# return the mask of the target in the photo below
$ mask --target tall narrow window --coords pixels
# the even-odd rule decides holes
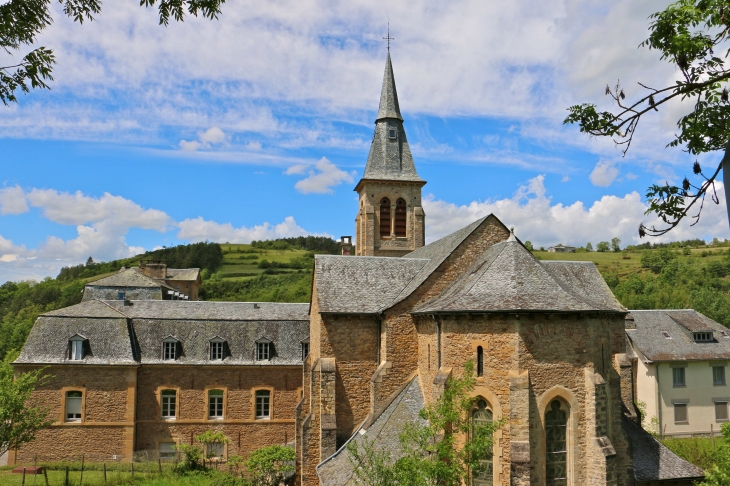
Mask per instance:
[[[400,198],[396,201],[395,220],[395,233],[397,237],[407,237],[407,229],[406,222],[407,218],[406,203],[404,199]]]
[[[69,343],[69,360],[83,360],[85,356],[85,346],[86,338],[77,334],[70,338]]]
[[[713,385],[726,385],[725,378],[725,366],[717,366],[712,368],[713,370]]]
[[[674,403],[674,415],[675,423],[688,423],[687,403]]]
[[[302,341],[301,344],[301,348],[302,360],[305,360],[306,358],[309,354],[310,350],[310,346],[309,339],[305,340],[307,341]]]
[[[261,361],[270,360],[272,355],[271,350],[271,341],[263,339],[256,342],[256,360]]]
[[[219,442],[213,443],[208,443],[206,447],[206,454],[208,458],[213,459],[219,459],[217,460],[223,459],[224,451],[224,444]]]
[[[477,349],[477,375],[479,376],[483,376],[484,372],[484,359],[483,350],[482,346],[478,346]]]
[[[545,413],[546,443],[546,486],[567,486],[567,424],[568,414],[560,400],[554,400],[550,403],[549,410]]]
[[[255,418],[259,419],[270,418],[270,391],[266,390],[258,390],[255,395],[255,399],[256,413]]]
[[[80,422],[82,415],[82,399],[83,395],[81,391],[69,391],[66,393],[65,404],[65,422]]]
[[[488,404],[485,400],[481,399],[477,403],[477,407],[472,413],[472,429],[471,431],[472,437],[487,434],[489,429],[485,428],[493,421],[493,414]],[[493,486],[493,465],[492,456],[479,461],[480,465],[479,470],[472,471],[472,486]]]
[[[686,386],[685,377],[685,367],[679,368],[672,368],[673,378],[673,387],[682,387]]]
[[[391,233],[391,209],[390,200],[387,198],[382,198],[380,202],[380,237],[385,238],[390,237]]]
[[[210,390],[208,394],[209,396],[209,418],[214,418],[216,419],[223,418],[223,401],[224,395],[223,390]]]
[[[216,337],[210,340],[210,361],[222,361],[225,357],[224,351],[224,347],[225,341],[218,337]]]
[[[715,401],[715,407],[716,421],[728,421],[728,403],[723,401]]]
[[[169,336],[163,340],[162,359],[166,361],[173,361],[179,359],[180,349],[180,344],[178,340],[171,336]]]
[[[161,412],[162,418],[176,418],[176,390],[162,390],[161,395]]]

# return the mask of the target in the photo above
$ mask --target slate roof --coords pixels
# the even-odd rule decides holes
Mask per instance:
[[[83,303],[43,314],[37,320],[16,363],[132,364],[153,364],[160,363],[180,365],[190,364],[235,365],[247,364],[264,366],[275,365],[302,365],[301,342],[309,338],[309,304],[164,301],[131,301],[131,305],[125,305],[124,301],[106,301],[90,300]],[[75,334],[86,336],[92,354],[81,361],[69,361],[68,356],[68,340]],[[179,341],[182,353],[175,362],[162,361],[162,341],[170,335]],[[222,361],[209,361],[209,341],[216,337],[225,340],[226,358]],[[267,339],[274,345],[271,360],[261,361],[255,360],[256,340]]]
[[[413,313],[464,312],[533,311],[575,312],[582,311],[600,311],[625,312],[624,308],[618,303],[592,263],[552,262],[545,266],[512,236],[509,241],[501,242],[490,246],[463,275],[437,297],[416,307]]]
[[[88,317],[82,317],[78,315],[62,316],[48,312],[37,319],[16,362],[21,363],[55,364],[60,363],[87,364],[123,364],[132,365],[136,364],[126,318],[118,313]],[[70,361],[69,356],[69,339],[77,334],[87,338],[91,354],[86,356],[82,361]],[[98,306],[85,306],[87,304],[100,304],[97,300],[73,306],[77,308],[84,306],[94,314]]]
[[[390,454],[392,459],[397,460],[401,455],[401,450],[399,437],[404,428],[405,424],[420,421],[419,412],[425,405],[420,386],[420,379],[417,375],[390,404],[368,429],[358,428],[349,440],[333,455],[318,465],[316,470],[322,486],[340,486],[354,484],[353,469],[346,446],[352,442],[359,444],[371,441],[377,450],[387,450]]]
[[[171,289],[176,289],[167,284],[162,280],[154,279],[143,274],[136,268],[130,268],[121,270],[117,273],[107,277],[88,283],[87,286],[102,287],[165,287]]]
[[[166,279],[170,280],[183,281],[195,281],[198,279],[200,272],[199,268],[178,269],[172,268],[166,268]]]
[[[309,320],[309,303],[279,303],[263,302],[259,303],[245,302],[177,301],[161,301],[155,300],[131,301],[131,305],[124,305],[124,301],[105,301],[105,303],[132,318],[164,319],[207,320],[226,320],[243,321],[254,320],[258,321],[273,320]]]
[[[685,310],[650,310],[630,311],[637,329],[627,329],[626,333],[633,345],[648,359],[652,361],[701,360],[713,360],[730,359],[730,329],[691,309]],[[714,330],[714,342],[699,343],[695,342],[692,335],[692,331]],[[664,338],[662,331],[667,332],[672,339]],[[720,331],[724,331],[728,337],[724,337]]]
[[[376,121],[387,118],[394,118],[403,121],[400,111],[398,99],[394,77],[390,52],[388,52],[386,62],[380,100],[379,109]]]
[[[400,292],[429,261],[425,259],[409,259],[389,257],[362,257],[315,255],[315,271],[319,312],[324,313],[353,313],[370,314],[375,313],[392,302]]]
[[[677,456],[634,422],[623,416],[623,427],[632,442],[633,455],[634,475],[637,482],[643,482],[678,479],[704,479],[704,470]]]

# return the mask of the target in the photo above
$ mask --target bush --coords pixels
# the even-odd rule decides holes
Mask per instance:
[[[661,272],[663,267],[669,263],[677,259],[677,255],[672,251],[667,248],[662,248],[655,250],[647,250],[641,253],[641,267],[650,269],[653,273],[658,274]]]

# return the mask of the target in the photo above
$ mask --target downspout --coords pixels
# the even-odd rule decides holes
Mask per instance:
[[[378,322],[377,331],[377,356],[376,358],[378,367],[381,363],[381,346],[382,342],[381,338],[382,328],[383,321],[384,319],[382,314],[376,314],[376,318]]]
[[[659,378],[659,374],[660,362],[654,363],[655,369],[656,397],[659,428],[657,432],[663,440],[664,439],[663,432],[663,423],[661,395],[661,388]]]
[[[435,314],[431,314],[431,318],[436,323],[437,329],[436,335],[437,343],[436,349],[437,357],[437,370],[440,370],[441,366],[441,323],[441,319],[437,318]]]

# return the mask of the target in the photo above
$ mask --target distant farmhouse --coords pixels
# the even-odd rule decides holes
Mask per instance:
[[[558,253],[558,252],[563,253],[575,253],[576,251],[576,247],[559,244],[555,246],[549,247],[547,251],[549,252]]]
[[[704,471],[672,454],[639,426],[634,404],[637,390],[632,359],[662,363],[643,342],[643,312],[632,313],[636,326],[628,331],[633,348],[627,345],[627,309],[622,307],[591,262],[539,261],[498,218],[492,214],[426,246],[421,191],[426,182],[418,176],[408,143],[399,106],[391,60],[388,54],[375,130],[363,178],[357,184],[358,201],[354,250],[346,238],[344,256],[316,255],[310,304],[197,302],[197,269],[174,270],[153,262],[86,285],[83,303],[39,316],[15,365],[17,373],[46,366],[53,379],[34,393],[33,400],[50,407],[54,423],[33,442],[11,453],[11,464],[86,456],[87,460],[132,459],[135,451],[166,460],[176,444],[192,444],[196,435],[208,430],[221,430],[231,442],[207,452],[220,459],[273,444],[289,444],[296,449],[296,485],[353,485],[353,468],[344,446],[354,441],[368,441],[398,457],[398,435],[406,424],[418,420],[418,410],[437,399],[468,360],[474,362],[473,421],[505,420],[496,432],[492,457],[483,457],[488,469],[472,478],[473,486],[691,485]],[[715,357],[704,355],[686,371],[687,384],[703,365],[714,374]],[[678,328],[661,328],[678,342]],[[655,368],[666,377],[663,363]]]

